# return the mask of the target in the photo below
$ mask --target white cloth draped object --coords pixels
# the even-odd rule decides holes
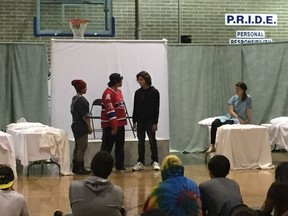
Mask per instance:
[[[278,145],[285,149],[287,152],[288,150],[288,121],[287,123],[263,124],[261,125],[267,127],[269,131],[269,139],[270,145]]]
[[[40,123],[34,123],[29,122],[25,123],[15,123],[8,125],[7,129],[7,133],[11,134],[14,142],[16,155],[17,159],[21,160],[21,164],[24,166],[28,166],[28,161],[45,160],[52,158],[57,159],[60,166],[60,170],[63,175],[67,175],[71,174],[70,167],[70,150],[68,138],[68,133],[63,130],[47,126]]]
[[[10,166],[14,173],[15,180],[17,178],[16,163],[15,151],[13,141],[11,135],[8,134],[1,131],[0,132],[0,164],[4,164]]]
[[[216,153],[218,154],[225,155],[229,160],[231,165],[231,169],[269,169],[273,168],[272,162],[271,151],[269,143],[269,137],[268,130],[265,126],[251,125],[245,125],[236,124],[232,125],[223,125],[217,129],[216,142]]]

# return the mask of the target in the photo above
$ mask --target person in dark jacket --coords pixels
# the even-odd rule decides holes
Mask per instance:
[[[280,162],[276,169],[275,170],[275,180],[271,185],[268,190],[266,198],[261,210],[258,210],[258,215],[261,216],[270,216],[273,211],[273,216],[283,216],[286,211],[287,213],[288,209],[288,198],[287,193],[288,195],[288,162],[284,161],[286,162]]]
[[[149,140],[151,152],[151,156],[153,168],[158,171],[160,170],[160,166],[158,162],[158,150],[156,136],[156,132],[158,129],[159,107],[160,105],[160,96],[158,90],[152,86],[152,81],[149,73],[145,71],[141,71],[136,75],[137,81],[141,87],[135,93],[134,98],[133,121],[133,128],[137,130],[138,144],[138,161],[136,165],[131,169],[134,171],[144,170],[145,160],[145,133],[147,133]]]
[[[89,103],[83,95],[87,92],[87,87],[86,83],[82,80],[73,80],[71,83],[74,87],[77,93],[72,99],[72,103],[71,104],[70,109],[72,116],[72,124],[71,128],[75,139],[75,147],[73,153],[73,167],[72,172],[75,174],[87,174],[91,173],[84,168],[84,157],[88,144],[88,134],[92,134],[92,131],[89,114]]]

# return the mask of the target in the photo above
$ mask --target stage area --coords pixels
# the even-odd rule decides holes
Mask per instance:
[[[127,139],[126,138],[124,147],[125,155],[125,166],[132,166],[136,164],[137,163],[138,155],[138,140],[136,139]],[[89,139],[88,142],[88,147],[85,154],[85,167],[89,168],[93,157],[100,149],[102,140],[96,139]],[[159,161],[160,162],[162,161],[164,157],[168,155],[170,150],[169,147],[169,139],[157,138]],[[146,140],[145,147],[145,159],[146,165],[150,165],[151,159],[151,154],[149,142],[150,141]],[[71,165],[72,163],[73,154],[74,146],[75,146],[74,139],[69,139],[70,147]],[[114,154],[114,149],[113,147],[112,154],[113,156]]]

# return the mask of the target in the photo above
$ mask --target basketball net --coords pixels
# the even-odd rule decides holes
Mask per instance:
[[[70,19],[69,22],[70,27],[73,33],[74,40],[75,39],[84,39],[84,36],[85,30],[88,24],[88,20],[82,19]]]

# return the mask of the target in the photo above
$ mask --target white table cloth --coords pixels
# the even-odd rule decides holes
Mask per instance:
[[[245,125],[235,124],[233,125],[223,125],[217,129],[216,142],[216,153],[218,154],[225,155],[229,160],[231,165],[231,169],[255,169],[259,168],[264,169],[268,169],[273,168],[272,161],[271,152],[269,142],[269,137],[268,130],[265,126],[251,125]]]
[[[16,180],[17,176],[16,163],[15,150],[13,142],[11,135],[8,134],[1,131],[0,132],[0,164],[4,164],[10,166],[14,173],[14,177]]]
[[[29,161],[33,162],[37,160],[47,160],[51,158],[56,158],[56,160],[60,166],[60,171],[63,175],[67,175],[71,174],[70,167],[70,149],[67,132],[63,130],[51,127],[38,123],[19,123],[8,125],[7,129],[7,133],[11,135],[13,139],[15,150],[16,158],[20,160],[23,166],[27,166]]]
[[[262,124],[262,126],[264,126],[268,128],[269,132],[269,139],[270,145],[274,145],[276,144],[282,147],[287,151],[288,151],[288,122],[286,123],[268,124]]]

